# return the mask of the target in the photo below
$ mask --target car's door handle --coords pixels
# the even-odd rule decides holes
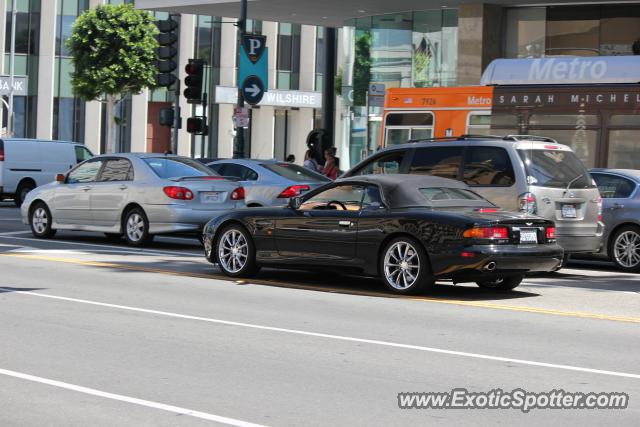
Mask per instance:
[[[350,227],[354,224],[350,221],[342,220],[338,222],[341,227]]]
[[[614,210],[620,209],[624,208],[624,205],[616,203],[616,204],[612,205],[614,206],[609,207],[609,209]]]
[[[92,187],[90,186],[84,186],[80,188],[84,191],[88,191],[92,189]]]
[[[128,186],[124,184],[120,185],[119,188],[120,190],[124,190],[128,189]]]

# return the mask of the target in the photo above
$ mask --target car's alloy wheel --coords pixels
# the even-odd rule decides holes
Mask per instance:
[[[253,242],[246,231],[242,227],[234,225],[221,231],[217,240],[216,249],[216,255],[217,261],[222,271],[226,274],[233,277],[245,277],[253,275],[258,269],[255,259],[255,250]]]
[[[636,272],[640,271],[640,229],[633,227],[625,227],[618,231],[615,236],[612,243],[612,257],[617,266],[625,271]]]
[[[39,203],[31,210],[30,219],[30,224],[33,235],[39,238],[52,238],[56,231],[51,228],[52,220],[49,209],[43,203]]]
[[[383,253],[381,269],[384,281],[387,287],[395,293],[408,294],[416,293],[424,289],[424,287],[434,282],[430,275],[426,254],[423,248],[416,242],[411,239],[402,237],[391,241],[386,247]]]
[[[150,242],[153,238],[153,236],[149,235],[149,228],[148,221],[144,213],[139,208],[134,208],[127,213],[123,225],[125,238],[130,245],[137,246],[142,246]]]
[[[518,276],[513,276],[503,277],[491,280],[482,280],[476,282],[479,287],[486,289],[496,290],[503,291],[509,291],[515,289],[521,283],[525,276],[520,275]]]

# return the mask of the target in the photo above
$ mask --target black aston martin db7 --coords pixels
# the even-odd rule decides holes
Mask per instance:
[[[353,271],[366,275],[379,276],[391,291],[402,294],[416,294],[435,284],[436,280],[451,280],[455,283],[475,282],[482,288],[510,290],[518,286],[528,272],[551,272],[559,266],[563,257],[563,249],[556,244],[554,223],[541,218],[502,210],[469,189],[463,182],[436,177],[408,175],[373,175],[341,179],[292,200],[287,207],[237,209],[214,219],[205,226],[203,233],[206,258],[219,266],[224,274],[233,277],[251,277],[263,266],[303,269],[323,267],[342,272]]]

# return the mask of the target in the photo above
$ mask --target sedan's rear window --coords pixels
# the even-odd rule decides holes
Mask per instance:
[[[173,179],[187,177],[210,176],[218,176],[215,172],[198,162],[185,158],[157,157],[159,158],[145,158],[144,160],[159,177],[165,179]]]
[[[261,166],[282,177],[297,182],[327,182],[331,180],[321,175],[310,170],[291,163],[262,163]]]
[[[437,202],[453,200],[458,201],[484,201],[485,199],[469,190],[458,188],[434,187],[428,188],[420,188],[419,191],[429,202]]]

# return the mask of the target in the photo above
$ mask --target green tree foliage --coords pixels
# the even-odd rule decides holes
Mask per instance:
[[[107,152],[112,152],[115,148],[115,127],[114,114],[117,98],[122,98],[128,94],[135,94],[155,85],[156,65],[156,49],[158,45],[154,35],[158,32],[151,13],[135,9],[130,3],[120,5],[102,5],[84,12],[75,22],[72,35],[68,42],[68,47],[71,53],[74,69],[71,75],[72,88],[75,94],[84,100],[98,100],[106,96],[109,121],[107,143]]]
[[[353,105],[362,106],[366,105],[366,99],[369,85],[371,81],[371,60],[370,56],[371,40],[371,33],[368,30],[356,39],[355,44],[355,57],[353,83],[354,97]]]

